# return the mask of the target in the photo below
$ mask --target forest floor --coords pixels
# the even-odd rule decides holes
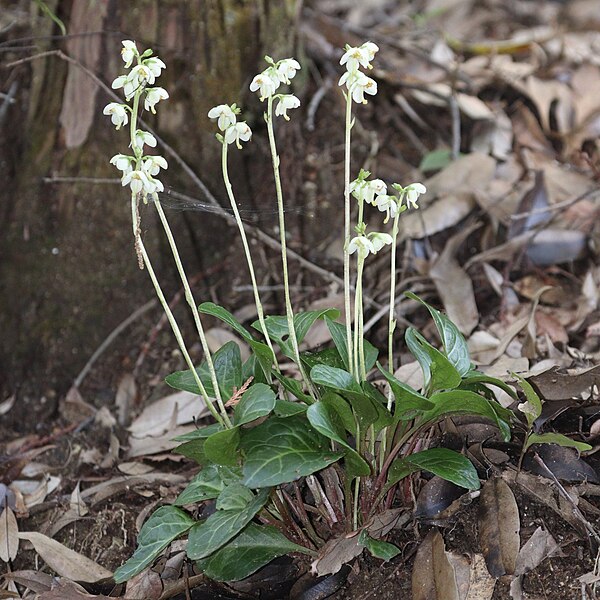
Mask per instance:
[[[462,600],[591,599],[600,580],[600,486],[598,381],[600,374],[600,269],[598,265],[600,178],[600,16],[596,0],[549,1],[433,0],[420,2],[318,0],[307,2],[299,19],[299,42],[312,66],[302,94],[304,111],[287,142],[305,149],[302,159],[282,149],[282,174],[297,187],[290,217],[291,247],[332,275],[341,274],[340,211],[336,208],[343,174],[343,102],[338,87],[340,48],[370,39],[380,47],[372,74],[380,90],[359,112],[354,130],[353,164],[390,183],[424,182],[429,192],[420,199],[420,209],[402,216],[398,295],[409,289],[444,310],[467,338],[473,361],[485,372],[510,382],[515,371],[532,383],[545,404],[539,431],[563,433],[593,446],[580,457],[574,450],[553,446],[529,457],[518,474],[516,446],[489,442],[490,433],[479,424],[454,419],[440,435],[454,436],[490,474],[487,494],[498,500],[491,509],[483,498],[456,496],[451,488],[430,489],[436,479],[416,479],[397,504],[411,516],[388,537],[402,552],[387,563],[363,556],[341,574],[317,582],[308,577],[304,562],[280,560],[241,583],[217,586],[195,575],[177,544],[133,586],[113,586],[109,575],[132,554],[141,525],[155,507],[174,501],[198,468],[173,451],[175,435],[191,430],[202,417],[191,394],[170,392],[163,378],[184,365],[167,325],[151,302],[125,323],[61,399],[42,395],[25,404],[11,395],[0,402],[0,507],[8,506],[0,518],[0,597],[66,600],[113,597],[128,599],[205,598],[339,599],[458,598]],[[255,319],[237,245],[211,275],[212,300],[228,307],[243,323]],[[293,264],[295,305],[308,309],[340,305],[340,289],[332,279]],[[494,577],[490,573],[508,550],[493,558],[482,530],[493,520],[502,528],[521,527],[516,571]],[[404,298],[398,304],[399,327],[414,324],[433,341],[435,332],[416,303]],[[384,305],[390,283],[385,262],[373,262],[366,293]],[[386,347],[386,314],[372,307],[367,314],[367,336],[377,347]],[[414,382],[415,364],[398,336],[399,377]],[[281,300],[276,255],[263,262],[271,265],[271,309]],[[214,349],[235,336],[213,321],[208,337]],[[306,350],[328,343],[326,330],[316,327],[305,341]],[[457,593],[450,592],[442,564],[451,566]],[[309,247],[298,241],[306,228],[319,243]],[[170,299],[176,311],[183,311],[180,291]],[[430,581],[427,594],[417,596],[418,581]],[[258,214],[250,217],[258,227],[268,227]],[[504,507],[514,501],[519,508],[516,516]],[[49,415],[44,406],[56,400],[57,409]],[[194,346],[193,359],[201,359],[200,346]]]

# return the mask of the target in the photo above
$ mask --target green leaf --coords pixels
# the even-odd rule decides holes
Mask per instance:
[[[211,425],[197,429],[191,431],[180,435],[173,438],[173,441],[181,442],[185,442],[200,439],[204,439],[208,437],[214,433],[223,429],[222,425],[218,423],[213,423]]]
[[[199,502],[210,499],[217,498],[226,486],[231,484],[241,479],[241,469],[233,469],[213,464],[209,464],[202,469],[190,482],[186,488],[180,493],[174,503],[176,507]]]
[[[463,454],[444,448],[432,448],[395,460],[390,467],[386,487],[387,489],[411,473],[422,470],[430,472],[461,487],[473,490],[480,489],[480,482],[476,470],[470,461]]]
[[[346,449],[346,453],[345,457],[347,474],[350,480],[358,476],[368,476],[371,472],[370,466],[362,457],[346,440],[346,432],[342,421],[331,404],[320,401],[311,405],[307,411],[307,417],[312,426],[320,433],[339,444]]]
[[[301,414],[305,413],[307,409],[307,405],[298,402],[294,402],[282,400],[276,400],[274,412],[277,416],[282,417],[286,417],[294,415]]]
[[[317,365],[311,370],[310,375],[312,381],[316,384],[330,389],[340,394],[349,400],[360,426],[363,431],[378,420],[380,415],[371,398],[363,390],[351,374],[346,371],[323,365]]]
[[[425,388],[430,392],[441,390],[453,389],[459,386],[462,382],[462,378],[460,374],[446,356],[434,347],[418,332],[414,328],[408,327],[405,333],[406,342],[411,352],[421,365],[424,374]]]
[[[312,404],[313,400],[310,395],[304,393],[301,382],[295,379],[284,376],[279,373],[274,372],[276,379],[282,384],[284,388],[300,401],[308,404]]]
[[[348,371],[350,366],[348,361],[348,357],[346,333],[346,329],[345,325],[337,322],[325,316],[325,321],[333,340],[335,346],[342,360],[345,370]],[[367,339],[364,340],[365,362],[365,368],[367,372],[371,370],[375,364],[379,352],[377,348],[372,345]]]
[[[375,435],[384,428],[392,424],[394,420],[391,414],[387,409],[387,399],[374,385],[367,381],[363,381],[361,386],[365,395],[366,395],[370,398],[377,413],[377,417],[373,424]]]
[[[181,444],[172,451],[175,453],[184,456],[200,465],[205,465],[208,461],[204,449],[205,439],[199,438],[185,442]]]
[[[392,559],[400,553],[400,549],[394,545],[390,543],[370,537],[364,529],[360,534],[359,541],[375,558],[381,559],[387,562]]]
[[[434,321],[443,344],[445,354],[450,362],[462,376],[466,375],[471,369],[471,363],[467,344],[461,332],[451,320],[445,315],[411,292],[405,292],[406,296],[419,302],[427,308],[431,315]]]
[[[434,406],[431,401],[408,385],[400,381],[396,378],[388,371],[382,367],[380,363],[376,363],[379,369],[390,385],[395,399],[394,414],[394,418],[398,421],[411,419],[424,411],[432,409]]]
[[[211,461],[217,464],[227,466],[236,466],[238,462],[238,455],[237,450],[240,437],[240,432],[238,427],[234,427],[230,429],[225,429],[213,434],[207,438],[204,444],[204,451],[207,458]]]
[[[116,570],[113,577],[116,583],[122,583],[139,573],[147,566],[153,562],[171,542],[190,529],[196,523],[186,512],[173,506],[162,506],[156,510],[144,524],[138,536],[138,545],[132,557]]]
[[[270,383],[272,379],[272,366],[275,362],[275,358],[273,353],[267,344],[253,340],[249,343],[258,362],[263,372],[266,381]]]
[[[216,581],[237,581],[245,578],[278,557],[293,552],[298,552],[313,555],[312,551],[291,542],[275,527],[258,525],[250,522],[247,527],[234,539],[210,556],[196,563],[200,570],[209,578]]]
[[[515,373],[511,373],[518,381],[525,394],[527,402],[519,405],[519,410],[525,415],[530,430],[535,420],[542,414],[542,403],[538,395],[535,391],[531,384],[522,377]]]
[[[525,452],[528,448],[534,444],[556,444],[565,447],[574,448],[581,452],[592,450],[592,446],[586,443],[576,441],[564,435],[557,433],[549,433],[539,434],[531,433],[528,437],[523,450]]]
[[[477,371],[471,371],[464,376],[463,384],[476,383],[481,383],[494,386],[500,388],[516,400],[519,398],[513,388],[501,380],[497,378],[489,376]]]
[[[254,495],[251,490],[237,481],[226,486],[219,495],[216,504],[216,510],[241,510],[254,499]]]
[[[513,417],[513,413],[509,410],[505,409],[495,402],[490,401],[475,393],[465,390],[455,390],[437,393],[429,399],[436,406],[430,410],[425,412],[422,417],[424,422],[431,421],[454,414],[458,414],[477,415],[486,417],[494,422],[499,428],[506,442],[510,440],[510,428],[508,424]]]
[[[247,504],[240,510],[219,510],[212,514],[204,521],[196,524],[191,528],[188,538],[187,554],[190,559],[195,560],[207,557],[233,538],[246,526],[265,504],[270,494],[270,489],[264,489],[259,491],[252,501]]]
[[[347,401],[339,395],[333,392],[329,391],[322,396],[321,401],[330,407],[337,414],[341,421],[345,430],[355,437],[356,435],[356,422],[351,408]]]
[[[419,170],[425,173],[436,171],[438,171],[448,166],[453,160],[453,155],[451,149],[441,149],[437,150],[434,150],[424,155],[419,165]]]
[[[265,318],[265,325],[270,338],[278,344],[284,354],[290,358],[295,359],[292,346],[289,340],[289,330],[286,316],[269,316]],[[294,329],[296,334],[298,345],[302,342],[314,322],[320,318],[328,317],[334,319],[339,318],[339,310],[335,309],[322,309],[320,310],[310,311],[298,313],[294,315]],[[251,326],[262,332],[261,326],[259,321],[255,321]]]
[[[338,460],[343,454],[330,451],[328,440],[312,428],[303,414],[287,417],[272,417],[251,430],[242,432],[241,448],[245,454],[245,461],[243,466],[244,484],[252,489],[274,486],[293,481],[322,469]]]
[[[199,313],[206,314],[216,317],[230,326],[245,340],[250,343],[255,340],[252,336],[239,322],[234,316],[233,314],[224,308],[212,302],[205,302],[198,306]]]
[[[213,356],[213,362],[222,397],[227,400],[232,396],[234,388],[239,389],[243,383],[242,374],[242,366],[240,350],[236,342],[230,341],[223,345]],[[165,378],[166,383],[174,388],[200,395],[201,393],[191,370],[174,372]],[[195,369],[207,393],[211,397],[215,396],[209,371],[205,361]]]
[[[274,409],[276,400],[275,394],[271,388],[264,384],[258,383],[253,385],[243,393],[242,397],[234,409],[235,423],[237,426],[249,423],[259,418],[266,416]]]
[[[315,366],[320,364],[337,368],[344,369],[345,365],[336,348],[329,348],[313,352],[301,352],[301,358],[310,370]]]

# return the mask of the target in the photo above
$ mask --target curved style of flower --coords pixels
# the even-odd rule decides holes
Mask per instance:
[[[250,128],[246,122],[241,122],[230,126],[225,132],[224,139],[227,144],[235,142],[238,149],[241,149],[242,147],[240,142],[246,142],[250,140],[252,133]]]
[[[115,154],[110,160],[110,164],[112,164],[119,170],[126,174],[133,171],[133,164],[135,161],[135,157],[121,154]]]
[[[121,51],[122,58],[125,63],[125,68],[130,68],[131,65],[134,59],[138,57],[139,55],[135,42],[130,40],[123,40],[122,43],[123,47]]]
[[[225,131],[232,125],[236,123],[236,113],[235,104],[231,106],[224,104],[213,107],[208,113],[208,117],[212,120],[217,120],[217,125],[221,131]]]
[[[273,68],[269,68],[255,76],[250,85],[250,91],[259,92],[259,96],[261,101],[272,96],[280,85],[280,80],[278,76],[274,78],[270,73]]]
[[[280,82],[289,85],[291,80],[295,75],[297,71],[301,69],[300,64],[296,60],[292,58],[283,59],[278,62],[276,67],[276,71],[280,80]]]
[[[154,78],[156,78],[160,76],[163,69],[166,69],[166,65],[162,60],[157,57],[151,57],[143,61],[143,63],[151,72]],[[155,81],[150,81],[151,84]]]
[[[372,69],[372,65],[370,64],[379,48],[377,45],[372,42],[366,42],[359,47],[350,47],[348,44],[345,49],[346,51],[340,60],[340,65],[346,65],[347,71],[351,72],[359,70],[358,69],[360,65],[364,68]]]
[[[155,137],[151,133],[140,130],[136,130],[135,135],[133,142],[134,148],[142,149],[144,145],[152,147],[156,147],[157,141]]]
[[[168,163],[163,157],[150,155],[144,158],[142,165],[142,170],[146,172],[149,175],[153,177],[159,174],[160,170],[168,168]]]
[[[128,123],[128,113],[127,106],[116,102],[112,102],[105,106],[103,110],[103,115],[110,115],[112,123],[114,124],[117,130]]]
[[[142,170],[135,170],[129,172],[124,175],[121,182],[123,187],[129,185],[134,194],[144,193],[144,195],[152,195],[156,192],[165,190],[160,182],[151,178]]]
[[[388,222],[390,218],[395,219],[395,218],[399,212],[399,205],[398,198],[392,195],[382,194],[377,197],[374,203],[378,210],[382,212],[386,212],[386,217],[384,223]]]
[[[373,253],[376,253],[384,247],[384,246],[392,244],[392,236],[386,233],[374,232],[367,235],[372,244],[374,249]]]
[[[417,202],[420,195],[426,193],[426,188],[423,184],[419,183],[412,183],[404,188],[405,195],[408,206],[409,204],[412,208],[419,209]]]
[[[152,88],[146,88],[146,96],[144,100],[144,106],[146,110],[150,110],[154,114],[156,114],[155,106],[160,100],[164,100],[169,98],[169,94],[164,88],[160,87],[156,87]]]
[[[348,253],[351,254],[357,253],[359,257],[366,257],[370,253],[374,253],[376,252],[373,244],[367,236],[361,235],[352,238],[348,246]]]
[[[287,114],[287,110],[298,108],[300,105],[300,100],[296,96],[292,94],[282,95],[278,97],[279,101],[276,107],[275,112],[276,116],[283,116],[286,121],[290,121],[290,117]]]

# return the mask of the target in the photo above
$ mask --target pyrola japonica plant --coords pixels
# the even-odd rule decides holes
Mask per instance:
[[[160,198],[167,161],[154,153],[158,140],[138,125],[141,107],[154,113],[170,94],[156,83],[166,65],[148,49],[140,53],[134,41],[124,41],[122,51],[126,73],[116,78],[111,86],[124,94],[125,102],[112,102],[103,109],[117,129],[129,127],[129,153],[115,155],[110,161],[122,174],[122,184],[130,193],[133,236],[139,264],[148,271],[188,369],[167,376],[169,386],[197,394],[212,414],[212,422],[178,438],[178,452],[199,464],[199,471],[173,503],[156,509],[140,530],[137,551],[114,574],[116,582],[126,581],[154,562],[175,538],[187,537],[187,555],[208,578],[228,581],[242,579],[277,557],[291,552],[310,556],[315,574],[331,573],[331,562],[324,561],[338,538],[356,538],[356,556],[364,549],[387,561],[399,551],[386,538],[406,498],[396,493],[401,480],[424,469],[471,491],[481,486],[476,469],[462,453],[429,445],[431,428],[450,414],[470,414],[489,419],[508,440],[513,413],[499,405],[485,385],[496,385],[516,397],[511,387],[475,371],[462,335],[446,316],[412,294],[408,295],[428,308],[444,346],[439,351],[412,327],[404,332],[406,344],[422,367],[424,385],[418,391],[394,377],[396,246],[401,214],[418,208],[419,195],[427,193],[422,183],[388,185],[362,169],[353,179],[350,152],[354,113],[377,92],[377,82],[367,75],[379,49],[373,42],[346,48],[339,63],[346,69],[339,82],[345,101],[345,180],[339,189],[344,208],[343,246],[345,323],[339,322],[339,310],[295,311],[290,293],[286,251],[284,183],[280,175],[276,131],[292,118],[301,101],[288,90],[301,66],[295,59],[265,57],[266,67],[249,84],[262,103],[272,161],[274,201],[278,211],[285,315],[264,315],[254,265],[228,172],[228,154],[251,142],[252,133],[237,104],[221,104],[208,111],[221,146],[223,183],[238,226],[259,317],[249,330],[224,307],[195,300]],[[201,365],[193,364],[184,336],[168,304],[140,233],[140,202],[155,206],[182,282],[204,354]],[[364,336],[363,275],[374,255],[385,252],[390,256],[389,317],[385,367],[378,361],[379,351]],[[211,355],[201,319],[206,315],[222,320],[250,346],[252,356],[243,362],[238,344],[230,341]],[[306,353],[301,346],[308,331],[321,318],[331,333],[331,348]],[[206,518],[194,519],[199,504],[210,502],[214,507]],[[365,211],[381,224],[375,231],[366,226]],[[282,369],[283,360],[295,365],[292,372]],[[384,382],[379,387],[372,382],[374,376]]]

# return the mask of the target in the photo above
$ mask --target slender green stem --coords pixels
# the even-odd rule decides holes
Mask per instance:
[[[350,224],[350,172],[351,150],[352,108],[352,99],[349,93],[346,96],[345,135],[344,185],[344,249],[343,260],[344,282],[344,298],[347,346],[350,373],[354,375],[353,359],[352,331],[351,318],[350,277],[350,257],[348,249],[350,242],[351,231]]]
[[[306,384],[310,395],[316,401],[317,397],[313,387],[303,368],[300,356],[298,343],[294,325],[294,318],[290,295],[287,259],[287,250],[283,195],[282,190],[279,168],[280,161],[277,151],[273,126],[273,96],[269,96],[268,101],[266,119],[275,183],[278,207],[280,242],[281,247],[285,303],[287,321],[289,333],[289,337],[296,362],[302,377]]]
[[[388,370],[393,374],[394,370],[393,349],[393,335],[396,327],[395,310],[396,273],[396,261],[397,239],[399,224],[400,212],[399,209],[393,221],[392,234],[391,257],[390,286],[389,315],[388,324]],[[389,385],[387,409],[391,411],[393,396],[391,387]]]
[[[354,323],[354,373],[357,381],[366,380],[366,372],[364,354],[363,331],[363,312],[362,283],[365,257],[361,255],[359,250],[357,261],[357,279],[355,288]]]
[[[354,495],[353,514],[353,529],[355,532],[358,528],[358,507],[359,503],[360,483],[360,476],[355,479]]]
[[[214,391],[216,400],[224,421],[231,428],[231,422],[227,414],[219,388],[219,384],[208,344],[197,306],[192,293],[178,250],[175,240],[160,201],[156,200],[154,203],[157,210],[171,249],[172,254],[182,283],[184,287],[186,301],[190,307],[201,343]]]
[[[220,423],[225,426],[225,420],[219,414],[213,405],[202,382],[199,377],[185,344],[182,334],[161,288],[142,240],[139,234],[138,218],[137,195],[132,193],[131,205],[132,215],[133,232],[136,239],[136,247],[142,258],[155,289],[158,298],[167,317],[186,363],[192,372],[195,382],[201,393],[203,400],[213,416]]]
[[[243,246],[250,274],[254,295],[255,304],[260,325],[267,344],[273,355],[274,364],[277,371],[280,372],[279,366],[277,360],[265,323],[263,307],[261,301],[255,274],[252,258],[243,223],[241,219],[228,173],[228,165],[227,161],[228,149],[228,144],[223,140],[222,147],[222,170],[224,182],[226,189],[239,231]]]

